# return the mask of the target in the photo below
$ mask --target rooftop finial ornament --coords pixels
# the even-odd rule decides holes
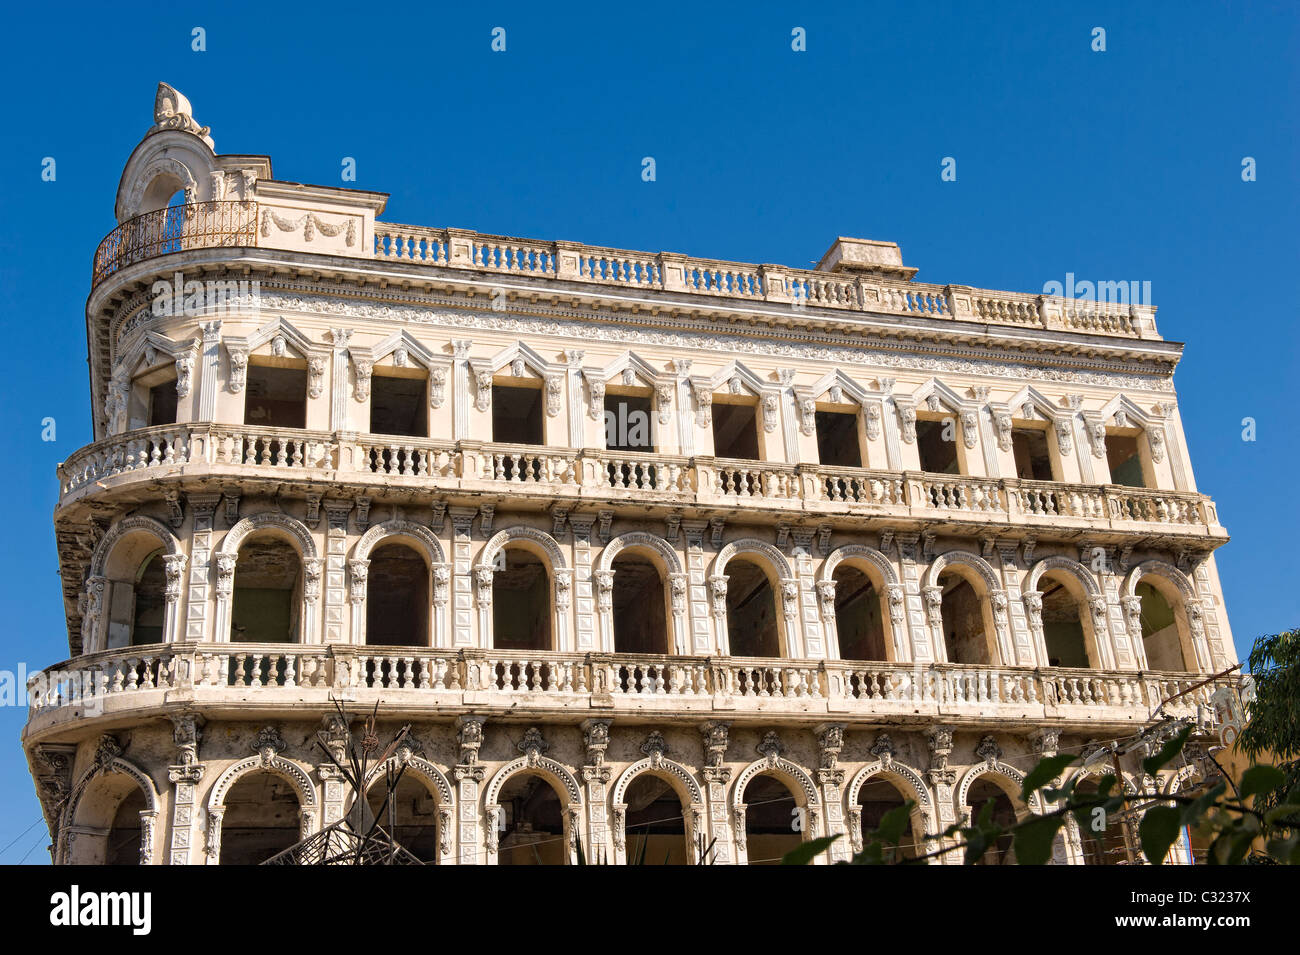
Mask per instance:
[[[172,129],[193,133],[202,139],[215,153],[215,146],[210,134],[210,127],[200,127],[193,117],[191,104],[185,96],[168,84],[160,82],[157,90],[154,109],[155,125],[150,134]]]

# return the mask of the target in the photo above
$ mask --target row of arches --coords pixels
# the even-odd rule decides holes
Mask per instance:
[[[737,773],[727,801],[730,846],[718,849],[718,816],[708,830],[705,792],[692,770],[656,752],[621,771],[609,790],[610,862],[657,865],[733,862],[754,865],[776,864],[802,842],[826,833],[823,800],[808,771],[778,756],[759,760]],[[557,761],[532,753],[497,770],[482,791],[482,820],[487,836],[483,857],[471,851],[473,859],[503,865],[572,864],[590,843],[582,789],[571,771]],[[320,808],[305,768],[276,755],[268,761],[255,756],[225,770],[207,801],[207,864],[259,864],[313,832]],[[61,861],[76,864],[132,865],[152,863],[159,796],[149,776],[120,756],[104,767],[87,772],[75,789],[62,818]],[[842,791],[848,841],[842,852],[858,851],[886,814],[911,801],[911,827],[893,853],[899,860],[918,859],[937,852],[939,822],[934,795],[919,771],[887,756],[854,772]],[[407,753],[392,760],[405,766],[383,819],[399,843],[426,865],[456,862],[454,791],[443,772],[424,758]],[[952,790],[957,817],[970,821],[991,801],[993,821],[1004,827],[1044,809],[1035,796],[1027,804],[1020,798],[1021,772],[994,759],[968,768]],[[1135,860],[1135,844],[1122,822],[1115,820],[1094,837],[1085,838],[1072,826],[1062,835],[1057,860],[1093,865],[1128,863]],[[989,847],[977,865],[1016,864],[1010,836],[1005,835]],[[374,769],[366,796],[371,815],[379,816],[385,800],[384,767]],[[1095,773],[1077,769],[1079,792],[1096,791]],[[1163,791],[1173,794],[1185,777],[1177,774],[1166,781]]]
[[[920,605],[910,608],[895,566],[881,551],[862,545],[844,545],[823,560],[814,584],[831,658],[894,663],[911,660],[908,611],[922,610],[936,658],[950,663],[992,666],[1035,665],[1115,669],[1108,600],[1095,574],[1074,560],[1056,555],[1038,560],[1024,576],[1021,611],[1037,648],[1029,659],[1012,645],[1008,595],[999,574],[979,555],[957,550],[935,556],[919,581]],[[279,513],[247,517],[228,532],[215,554],[217,606],[215,632],[235,642],[301,642],[311,634],[323,563],[307,530],[297,521]],[[433,647],[441,644],[450,575],[439,539],[422,524],[396,519],[372,526],[355,545],[347,565],[354,642],[389,647]],[[95,553],[83,632],[92,636],[90,649],[149,644],[174,639],[175,609],[185,559],[173,534],[149,518],[123,520]],[[556,540],[541,530],[520,526],[500,530],[483,547],[472,572],[481,630],[497,648],[516,650],[570,649],[566,631],[573,575]],[[632,531],[607,542],[591,576],[602,646],[619,653],[684,654],[691,652],[687,637],[688,579],[677,553],[661,536]],[[707,575],[707,605],[716,622],[716,653],[741,657],[801,658],[799,582],[785,554],[769,544],[751,539],[730,542],[717,553]],[[1170,565],[1151,560],[1130,570],[1119,591],[1125,630],[1141,637],[1139,657],[1153,670],[1192,671],[1211,667],[1199,634],[1201,607],[1189,579]]]

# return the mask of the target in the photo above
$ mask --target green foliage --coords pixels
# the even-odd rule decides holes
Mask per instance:
[[[1264,757],[1275,761],[1284,778],[1259,802],[1264,809],[1295,801],[1288,797],[1300,784],[1300,631],[1292,630],[1260,637],[1256,640],[1248,657],[1248,666],[1255,683],[1256,697],[1246,705],[1247,722],[1236,744],[1238,749],[1254,761]],[[1293,812],[1291,826],[1300,825],[1300,820]]]
[[[818,855],[829,848],[840,836],[836,834],[828,837],[817,838],[803,843],[783,856],[780,865],[807,865]]]

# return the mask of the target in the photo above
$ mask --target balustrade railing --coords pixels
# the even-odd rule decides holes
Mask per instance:
[[[1019,718],[1062,708],[1088,708],[1102,718],[1145,719],[1164,704],[1163,713],[1214,722],[1213,692],[1236,683],[1230,676],[1197,687],[1206,678],[1195,674],[939,664],[921,665],[835,661],[491,650],[466,650],[338,645],[209,643],[165,644],[105,651],[76,658],[32,675],[27,686],[32,716],[70,707],[91,715],[111,699],[144,698],[151,691],[191,690],[197,699],[221,700],[224,692],[247,694],[281,691],[335,693],[410,693],[409,700],[418,702],[421,694],[476,694],[476,699],[527,700],[529,706],[572,706],[574,697],[599,697],[634,705],[670,697],[687,707],[690,700],[732,700],[736,706],[795,713],[837,710],[890,712],[895,704],[915,713],[961,710]]]
[[[155,426],[113,436],[75,452],[58,469],[63,497],[130,473],[151,479],[181,465],[192,475],[204,464],[219,472],[230,468],[317,480],[333,475],[353,480],[404,478],[428,481],[440,488],[506,486],[523,492],[575,494],[594,498],[631,492],[640,500],[680,503],[685,495],[701,503],[718,502],[818,511],[878,512],[922,518],[935,512],[994,523],[1075,518],[1114,526],[1157,524],[1199,533],[1219,523],[1213,502],[1198,493],[1134,488],[732,460],[599,450],[579,450],[373,435],[346,437],[327,432],[203,423]]]

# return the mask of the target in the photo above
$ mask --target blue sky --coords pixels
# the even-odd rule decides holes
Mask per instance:
[[[1292,567],[1276,551],[1298,531],[1290,483],[1300,461],[1288,408],[1297,372],[1297,7],[1291,3],[840,3],[809,14],[794,4],[594,5],[364,5],[317,2],[295,17],[257,4],[195,5],[189,13],[153,5],[24,4],[8,10],[0,48],[5,133],[0,163],[0,308],[9,347],[0,352],[0,426],[7,451],[6,546],[0,550],[0,605],[7,623],[0,670],[35,669],[65,658],[66,645],[52,524],[56,463],[90,440],[84,312],[92,251],[113,224],[114,195],[124,161],[151,123],[154,88],[163,79],[186,94],[223,153],[270,154],[277,179],[339,185],[343,157],[356,158],[356,187],[392,193],[384,220],[810,267],[838,234],[897,241],[921,280],[1033,292],[1071,272],[1081,279],[1150,281],[1162,335],[1189,344],[1175,379],[1197,480],[1234,537],[1218,559],[1239,653],[1258,635],[1300,624]],[[0,707],[0,863],[48,861],[38,807],[18,741],[25,710]],[[941,182],[941,160],[957,159],[957,181]],[[1242,157],[1256,159],[1257,181],[1242,182]],[[57,420],[57,441],[40,441],[44,417]],[[506,52],[490,50],[492,28],[506,29]],[[641,181],[644,156],[655,157],[657,181]],[[191,50],[192,28],[206,29],[206,52]],[[1091,50],[1093,27],[1106,29],[1106,52]],[[807,51],[791,50],[793,28],[806,29]],[[1256,419],[1257,441],[1242,441],[1244,417]],[[43,158],[55,158],[56,181],[41,181]]]

